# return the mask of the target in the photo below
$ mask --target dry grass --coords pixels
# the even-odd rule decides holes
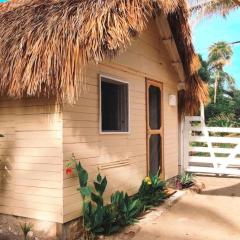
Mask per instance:
[[[84,89],[84,68],[90,62],[98,63],[106,58],[111,58],[126,50],[133,38],[139,35],[146,27],[148,20],[157,14],[160,9],[166,14],[171,13],[171,25],[177,44],[184,65],[187,81],[186,99],[191,99],[191,103],[187,102],[185,110],[191,113],[205,96],[205,89],[196,74],[198,63],[191,42],[191,37],[187,20],[188,10],[184,0],[86,0],[13,0],[9,3],[0,4],[0,94],[20,98],[26,96],[56,96],[58,101],[63,100],[71,103],[78,98],[79,93]]]
[[[201,80],[198,74],[198,71],[200,67],[200,62],[198,57],[195,53],[192,43],[191,38],[191,32],[189,24],[188,25],[189,13],[188,8],[185,1],[181,0],[179,3],[179,8],[173,13],[169,13],[168,19],[178,50],[182,62],[186,77],[186,86],[185,93],[182,98],[181,106],[183,111],[188,114],[192,115],[199,111],[199,107],[201,103],[207,103],[208,99],[208,88],[206,84]]]

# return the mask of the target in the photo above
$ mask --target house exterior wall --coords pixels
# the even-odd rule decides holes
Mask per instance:
[[[151,22],[147,30],[141,35],[139,39],[134,41],[129,49],[114,60],[110,61],[105,61],[98,65],[90,64],[86,70],[86,91],[82,93],[75,105],[62,105],[61,109],[56,107],[54,100],[37,100],[31,99],[19,100],[0,99],[0,132],[6,136],[0,139],[0,157],[1,161],[0,190],[0,213],[61,223],[67,222],[80,216],[81,198],[77,191],[78,183],[77,178],[66,176],[64,172],[65,162],[71,158],[73,152],[89,172],[91,181],[95,176],[98,170],[109,179],[106,196],[110,196],[113,191],[120,190],[128,191],[130,195],[136,192],[142,180],[146,175],[147,162],[146,157],[146,104],[145,81],[148,78],[163,83],[163,102],[164,142],[163,146],[165,175],[166,179],[176,175],[178,171],[178,128],[177,107],[169,107],[167,97],[171,94],[177,95],[178,76],[174,72],[169,56],[159,35],[155,23]],[[100,73],[129,82],[130,108],[130,133],[122,134],[99,134],[99,77]]]
[[[53,100],[40,100],[28,99],[19,101],[15,100],[0,99],[0,133],[4,134],[4,138],[0,138],[0,161],[1,165],[0,182],[0,213],[39,219],[56,222],[62,222],[63,217],[63,173],[62,150],[62,122],[60,110],[56,108]]]
[[[178,175],[178,124],[177,107],[170,107],[168,104],[168,97],[173,94],[177,96],[177,89],[178,77],[174,71],[168,54],[159,35],[155,23],[151,22],[147,31],[142,34],[139,39],[134,41],[128,50],[112,61],[105,61],[97,65],[89,65],[86,71],[86,92],[81,94],[80,99],[73,106],[67,105],[63,105],[63,156],[64,162],[71,158],[72,152],[79,159],[84,167],[88,170],[91,180],[95,177],[98,171],[107,176],[108,184],[106,196],[117,190],[122,190],[127,191],[131,194],[136,192],[142,180],[146,175],[147,162],[146,157],[146,108],[145,79],[149,78],[163,83],[163,102],[164,142],[163,147],[164,155],[165,179]],[[122,134],[99,134],[99,75],[102,74],[125,81],[129,83],[130,107],[130,133]],[[63,203],[63,220],[66,222],[79,216],[80,212],[80,203],[81,199],[80,195],[77,191],[78,183],[77,179],[72,177],[64,176]]]

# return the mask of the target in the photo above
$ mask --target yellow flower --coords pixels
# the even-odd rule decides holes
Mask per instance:
[[[148,177],[145,177],[144,181],[147,182],[147,181],[151,181],[150,177],[146,176]]]
[[[153,184],[152,183],[150,177],[146,176],[148,177],[145,177],[144,182],[145,182],[149,185]]]

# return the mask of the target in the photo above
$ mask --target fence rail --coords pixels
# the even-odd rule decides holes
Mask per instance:
[[[209,173],[221,174],[236,175],[240,175],[240,128],[214,127],[207,127],[202,117],[195,116],[195,117],[185,117],[184,136],[184,167],[186,171],[194,172]]]

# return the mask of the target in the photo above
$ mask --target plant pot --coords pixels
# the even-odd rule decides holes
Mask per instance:
[[[188,182],[190,183],[182,184],[181,183],[182,187],[183,188],[188,188],[194,185],[194,182]]]
[[[182,190],[183,188],[183,186],[180,181],[176,181],[176,187],[178,190]]]

